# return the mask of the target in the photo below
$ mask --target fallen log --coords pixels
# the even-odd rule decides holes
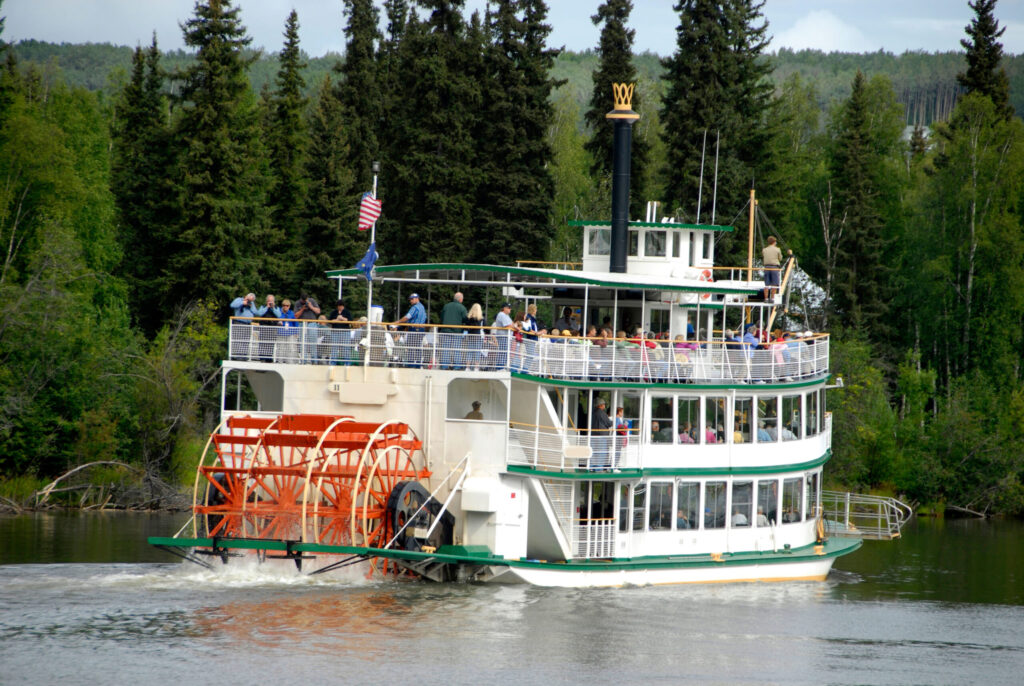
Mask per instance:
[[[35,498],[35,506],[38,507],[46,502],[52,492],[60,492],[55,490],[57,484],[74,474],[90,467],[105,465],[111,465],[123,467],[129,470],[141,473],[142,470],[138,468],[119,461],[95,461],[78,466],[64,473],[45,487],[34,494]]]

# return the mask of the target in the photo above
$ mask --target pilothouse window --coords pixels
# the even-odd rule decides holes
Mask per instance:
[[[592,256],[604,256],[610,254],[610,229],[591,229],[589,233],[589,237],[588,254]]]
[[[666,254],[666,231],[649,230],[645,232],[645,257],[664,257]]]

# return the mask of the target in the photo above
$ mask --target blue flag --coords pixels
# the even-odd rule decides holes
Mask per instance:
[[[367,281],[371,280],[375,263],[378,256],[375,246],[375,242],[372,242],[363,258],[354,267],[362,271]]]

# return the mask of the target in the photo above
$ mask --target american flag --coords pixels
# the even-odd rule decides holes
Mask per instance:
[[[371,192],[367,192],[363,194],[360,205],[359,216],[358,229],[364,231],[371,228],[379,217],[381,213],[381,201],[373,196]]]

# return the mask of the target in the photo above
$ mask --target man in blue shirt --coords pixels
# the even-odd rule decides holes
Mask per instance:
[[[230,306],[233,312],[233,316],[240,317],[250,318],[259,316],[258,308],[255,304],[255,293],[249,293],[245,296],[236,298],[231,302]]]
[[[422,325],[426,323],[427,319],[425,309],[421,303],[418,293],[412,293],[409,297],[410,307],[407,313],[396,324],[407,323],[409,332],[406,336],[406,347],[411,367],[419,367],[422,361],[422,351],[421,347],[424,329]]]

